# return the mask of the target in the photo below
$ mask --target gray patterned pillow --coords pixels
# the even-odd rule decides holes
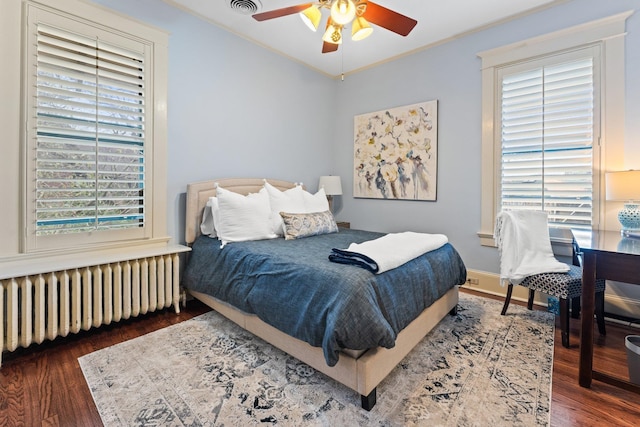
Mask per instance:
[[[286,240],[291,240],[311,236],[338,232],[338,228],[332,213],[328,210],[323,212],[305,213],[292,213],[280,212],[284,225],[284,235]]]

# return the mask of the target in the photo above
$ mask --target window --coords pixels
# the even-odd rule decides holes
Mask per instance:
[[[155,103],[166,98],[161,71],[155,71],[159,60],[167,58],[159,53],[158,47],[166,48],[166,36],[119,17],[121,27],[136,30],[135,35],[59,12],[52,12],[40,5],[30,4],[28,18],[27,84],[25,92],[27,103],[25,206],[25,251],[56,250],[153,239],[154,209],[164,209],[164,199],[156,196],[165,192],[163,179],[152,179],[163,176],[160,168],[153,168],[165,151],[166,125],[164,117],[156,114]],[[101,23],[111,15],[103,9],[98,10]]]
[[[135,52],[118,49],[97,39],[90,39],[40,24],[37,30],[36,119],[35,235],[60,234],[122,228],[144,227],[145,209],[145,91],[144,56]]]
[[[549,225],[561,228],[573,228],[592,229],[594,214],[594,158],[594,144],[598,148],[599,116],[595,115],[594,105],[598,105],[599,94],[595,76],[599,74],[593,64],[599,64],[599,56],[596,48],[589,48],[570,53],[501,68],[498,72],[500,96],[500,130],[501,149],[499,155],[500,165],[500,210],[532,209],[545,210],[549,215]]]
[[[604,210],[604,200],[601,204],[603,158],[617,158],[623,150],[624,138],[620,121],[624,115],[624,43],[625,21],[633,12],[620,14],[477,54],[482,58],[482,184],[481,229],[478,233],[482,245],[495,246],[493,235],[495,219],[500,209],[543,209],[548,212],[551,224],[563,228],[600,229]]]

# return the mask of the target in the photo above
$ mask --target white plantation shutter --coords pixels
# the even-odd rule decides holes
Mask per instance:
[[[592,56],[581,58],[563,62],[556,58],[553,64],[533,67],[519,67],[513,71],[507,68],[502,71],[501,90],[501,160],[500,181],[501,191],[500,208],[505,210],[524,209],[542,209],[548,212],[550,226],[592,229],[594,182],[593,176],[595,128],[594,113],[595,94],[594,61]]]
[[[145,221],[145,58],[141,53],[115,46],[101,40],[83,36],[40,23],[37,27],[35,125],[36,136],[35,153],[35,235],[45,235],[113,229],[144,227]]]

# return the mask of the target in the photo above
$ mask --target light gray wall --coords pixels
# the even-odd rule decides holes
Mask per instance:
[[[100,0],[96,3],[169,31],[168,154],[168,231],[175,242],[184,243],[184,212],[186,184],[195,181],[229,177],[250,177],[283,179],[304,183],[310,191],[316,191],[319,176],[334,173],[331,140],[333,130],[331,126],[334,116],[332,101],[336,90],[335,81],[299,64],[249,42],[218,27],[157,0]]]
[[[476,56],[479,52],[630,10],[637,10],[627,21],[626,52],[626,143],[625,148],[627,167],[640,167],[640,15],[640,2],[633,0],[602,1],[596,0],[575,0],[504,24],[481,31],[392,62],[347,77],[340,84],[334,141],[335,169],[342,176],[344,193],[338,217],[352,222],[352,227],[385,231],[411,230],[446,233],[461,254],[468,268],[491,272],[499,272],[497,251],[493,248],[481,247],[476,233],[480,230],[481,164],[481,60]],[[386,201],[353,198],[353,116],[360,114],[425,101],[438,99],[438,177],[436,202]]]
[[[490,272],[498,272],[498,257],[495,249],[481,246],[476,234],[480,228],[481,81],[479,52],[630,10],[637,10],[627,21],[626,52],[625,145],[628,167],[640,168],[640,39],[640,2],[636,0],[574,0],[446,43],[347,77],[344,81],[329,79],[247,41],[156,0],[97,0],[102,4],[170,31],[169,110],[169,232],[182,242],[183,194],[187,182],[221,176],[267,176],[306,182],[314,190],[319,175],[330,173],[342,176],[344,195],[335,201],[338,220],[351,221],[352,227],[383,231],[409,230],[446,233],[461,254],[469,268]],[[438,185],[436,202],[393,201],[354,199],[352,189],[353,151],[353,116],[360,114],[434,99],[439,100]],[[311,96],[299,96],[303,90]]]

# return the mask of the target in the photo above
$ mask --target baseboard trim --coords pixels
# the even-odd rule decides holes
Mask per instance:
[[[478,270],[473,270],[467,269],[467,282],[461,287],[467,289],[505,298],[507,287],[501,285],[499,274],[486,272]],[[527,303],[528,299],[528,289],[521,286],[514,286],[511,299]],[[534,304],[547,307],[547,295],[537,292],[534,298]]]
[[[462,288],[505,298],[507,288],[502,286],[500,282],[499,274],[469,269],[467,272],[467,281]],[[605,293],[605,313],[627,318],[637,319],[640,312],[640,300],[625,297],[608,293]],[[512,300],[526,302],[528,299],[528,290],[521,286],[514,286],[512,296]],[[534,304],[547,307],[547,295],[537,291],[534,300]],[[617,320],[616,323],[629,324],[637,325],[637,323]]]
[[[639,323],[640,321],[639,315],[640,311],[640,300],[638,300],[614,294],[607,294],[605,291],[605,314],[615,318],[617,322],[629,326],[640,327]]]

